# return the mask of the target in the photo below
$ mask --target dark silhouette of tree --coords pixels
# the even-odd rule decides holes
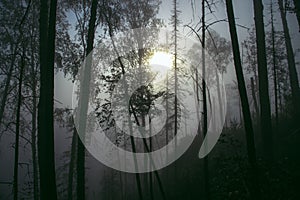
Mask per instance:
[[[292,95],[292,99],[294,110],[294,115],[295,119],[299,119],[300,107],[300,95],[299,82],[296,67],[294,54],[290,35],[286,17],[286,12],[283,4],[283,0],[278,0],[279,7],[282,23],[285,40],[286,50],[287,54],[288,68],[290,83]]]
[[[87,119],[88,104],[89,100],[90,92],[90,84],[91,74],[92,60],[91,56],[87,58],[86,63],[82,72],[82,76],[80,90],[79,111],[80,119],[78,131],[83,134],[83,138],[77,140],[78,145],[77,146],[77,198],[84,200],[85,198],[85,148],[81,140],[85,140],[85,135]],[[87,57],[93,48],[96,26],[96,17],[98,2],[98,0],[92,0],[91,11],[89,22],[87,41],[86,55]]]
[[[50,6],[48,6],[48,1],[41,0],[40,3],[40,42],[40,95],[38,109],[38,156],[40,176],[40,195],[41,199],[49,199],[56,200],[57,198],[56,178],[55,173],[54,144],[53,107],[54,99],[54,60],[55,38],[56,16],[56,12],[57,0],[50,0]]]
[[[276,126],[278,127],[279,122],[278,100],[278,92],[277,75],[277,66],[276,57],[275,40],[275,33],[274,22],[273,5],[273,1],[271,0],[270,8],[271,20],[271,29],[272,47],[272,55],[273,73],[274,94],[275,104],[275,114]]]
[[[254,139],[254,135],[253,131],[251,115],[249,105],[246,89],[244,77],[241,62],[239,46],[236,28],[233,8],[231,0],[226,0],[226,4],[227,14],[229,22],[229,26],[231,38],[234,63],[236,74],[238,85],[238,89],[241,101],[243,114],[244,124],[246,135],[247,148],[248,160],[252,168],[254,179],[252,186],[254,188],[251,192],[252,197],[259,197],[259,192],[256,177],[257,176],[256,172],[257,164],[256,157],[256,153]]]
[[[253,0],[254,8],[254,15],[256,35],[257,57],[258,68],[259,86],[260,111],[260,120],[261,132],[265,155],[268,159],[272,159],[273,155],[273,140],[272,131],[271,114],[269,94],[268,81],[268,75],[266,54],[265,37],[264,23],[263,14],[263,5],[261,0]]]

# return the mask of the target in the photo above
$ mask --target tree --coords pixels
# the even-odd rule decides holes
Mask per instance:
[[[234,63],[238,84],[238,88],[241,101],[243,114],[244,124],[246,135],[247,149],[248,157],[248,161],[253,170],[254,180],[253,187],[255,187],[251,192],[253,197],[259,197],[259,190],[257,184],[256,175],[257,177],[256,170],[257,164],[256,157],[256,153],[254,139],[254,135],[253,131],[251,115],[249,105],[246,89],[244,77],[242,67],[239,47],[237,33],[236,29],[234,13],[232,4],[232,0],[226,0],[226,4],[227,14],[229,22],[229,26],[231,38]]]
[[[53,124],[54,84],[54,58],[56,17],[57,0],[50,0],[50,7],[48,7],[48,1],[41,0],[40,3],[40,51],[40,94],[38,108],[38,156],[40,175],[40,191],[41,199],[50,199],[57,200],[57,195],[55,170],[54,147],[54,128]]]
[[[285,40],[286,49],[287,55],[288,67],[290,83],[292,95],[292,99],[294,110],[294,117],[295,119],[299,119],[300,111],[300,95],[299,82],[296,67],[294,54],[288,27],[286,16],[286,12],[283,5],[283,0],[278,0],[279,8],[282,22]]]
[[[271,113],[269,96],[267,63],[265,41],[264,19],[263,18],[263,5],[261,0],[253,0],[254,8],[254,15],[256,35],[257,57],[258,68],[259,86],[260,111],[260,119],[261,133],[263,142],[264,150],[266,158],[272,160],[273,154],[273,142],[271,117]]]
[[[79,114],[81,117],[79,124],[79,134],[83,134],[83,138],[77,140],[78,143],[77,148],[77,198],[84,200],[85,198],[85,148],[82,141],[86,140],[85,139],[85,135],[87,119],[88,104],[90,95],[90,82],[91,76],[92,58],[88,56],[93,48],[95,34],[96,26],[96,17],[98,2],[97,0],[92,0],[91,12],[89,22],[87,41],[86,55],[88,59],[87,60],[83,70],[82,78],[80,87],[80,91],[79,110]]]

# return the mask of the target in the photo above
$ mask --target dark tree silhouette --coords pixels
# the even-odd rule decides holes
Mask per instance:
[[[251,192],[252,197],[257,199],[260,196],[256,177],[257,176],[256,171],[257,166],[256,155],[252,122],[248,99],[246,89],[244,77],[241,62],[240,53],[237,34],[235,22],[234,11],[233,12],[232,0],[226,0],[226,6],[229,23],[229,26],[231,38],[233,54],[235,68],[238,85],[238,89],[241,101],[243,114],[244,123],[246,134],[247,150],[248,156],[248,160],[252,168],[253,177],[253,181],[252,186],[253,188]]]
[[[56,18],[56,12],[57,0],[51,0],[49,9],[47,1],[41,0],[40,3],[40,70],[40,95],[38,109],[38,156],[40,176],[40,195],[41,199],[48,199],[57,200],[57,192],[55,176],[54,142],[53,110],[54,96],[54,57]]]
[[[292,100],[294,108],[294,115],[295,119],[299,119],[300,111],[300,95],[299,82],[296,67],[294,54],[290,35],[286,17],[286,12],[284,8],[283,1],[284,0],[278,0],[278,1],[280,12],[283,28],[286,48],[289,73],[290,84],[292,93]]]
[[[203,138],[205,138],[208,129],[208,125],[207,105],[206,82],[206,75],[205,56],[205,47],[206,49],[205,42],[205,33],[206,29],[205,20],[205,7],[206,1],[204,0],[202,0],[202,47],[201,57],[202,63],[202,85],[203,105],[203,125],[202,129],[203,133]],[[208,154],[204,159],[204,185],[205,197],[206,199],[210,199],[209,185],[209,179],[208,160]]]
[[[83,76],[82,82],[80,86],[80,90],[79,111],[80,118],[79,127],[79,133],[83,134],[83,138],[77,140],[78,144],[77,149],[77,198],[84,200],[85,198],[85,149],[83,144],[81,140],[85,140],[86,123],[87,117],[88,105],[90,93],[90,86],[92,58],[89,56],[84,67],[82,76]],[[96,17],[98,2],[98,0],[92,0],[91,12],[89,22],[87,41],[86,55],[87,57],[93,48],[94,40],[96,25]]]
[[[258,68],[259,86],[260,111],[260,120],[261,132],[263,143],[265,156],[269,159],[272,159],[273,155],[273,145],[271,115],[270,102],[269,95],[267,65],[266,55],[265,36],[264,24],[263,13],[263,5],[261,0],[253,0],[254,8],[254,15],[256,35],[257,57]]]

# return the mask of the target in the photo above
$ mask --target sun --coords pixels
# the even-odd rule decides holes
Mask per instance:
[[[149,60],[149,65],[151,66],[152,70],[160,73],[161,72],[169,70],[172,66],[173,61],[172,59],[172,55],[169,53],[161,51],[158,51],[153,54],[153,55]]]

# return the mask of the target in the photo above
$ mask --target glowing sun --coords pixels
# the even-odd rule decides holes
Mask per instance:
[[[161,72],[165,72],[171,68],[172,66],[173,61],[172,56],[170,53],[159,51],[158,51],[153,54],[153,56],[149,59],[149,63],[153,71],[161,73]]]

